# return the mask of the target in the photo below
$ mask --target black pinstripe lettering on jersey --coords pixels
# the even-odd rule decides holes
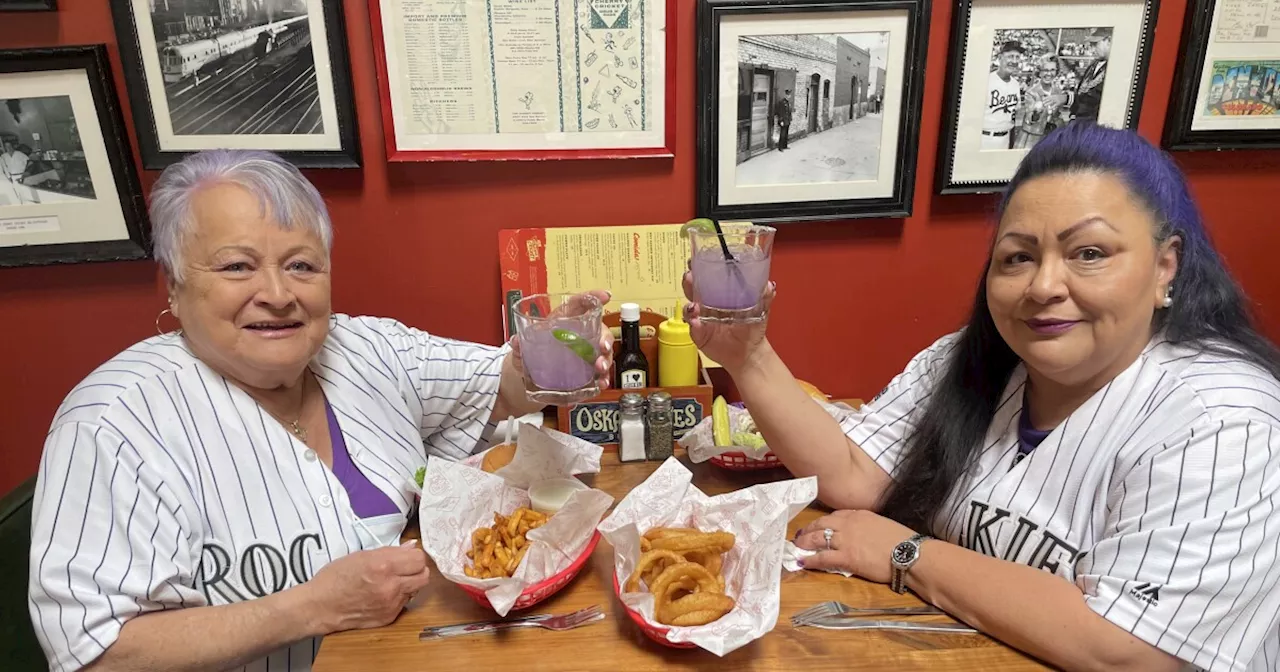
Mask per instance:
[[[101,585],[97,579],[98,572],[102,569],[109,554],[111,542],[115,539],[116,519],[115,511],[116,505],[109,506],[110,518],[107,528],[110,532],[106,537],[99,563],[91,575],[91,580],[100,595],[102,595]],[[114,464],[108,485],[109,500],[115,503],[115,478],[120,466],[120,455],[124,442],[122,441],[116,446]],[[124,622],[115,612],[114,606],[109,599],[105,600],[111,616],[122,627]],[[88,631],[87,624],[84,630]]]
[[[238,483],[242,502],[244,506],[244,518],[249,524],[252,539],[258,539],[259,537],[254,520],[252,510],[247,498],[247,492],[236,456],[230,445],[225,429],[225,423],[220,414],[202,375],[200,380],[209,398],[209,409],[214,419],[225,448],[225,458],[230,465]],[[228,382],[225,378],[221,378],[226,401],[234,408],[236,407],[233,395]]]
[[[1237,559],[1244,550],[1245,534],[1252,520],[1252,509],[1246,510],[1246,522],[1241,531],[1237,546],[1236,556],[1228,562],[1228,574],[1224,585],[1230,585],[1236,557]],[[1215,651],[1210,667],[1215,663],[1220,655],[1227,636],[1238,621],[1240,614],[1236,612],[1236,616],[1219,641],[1220,645]],[[1227,610],[1228,613],[1234,612],[1241,593],[1237,592],[1233,597],[1230,605]],[[1256,561],[1256,553],[1251,553],[1251,570],[1249,576],[1245,580],[1244,585],[1247,586],[1253,575],[1253,565]],[[1219,620],[1204,641],[1211,639],[1223,621]],[[1236,502],[1232,509],[1239,507],[1240,488],[1238,485]],[[1244,478],[1243,469],[1245,461],[1242,454],[1242,474],[1240,482],[1242,487]],[[1246,446],[1250,445],[1247,436],[1250,422],[1246,426]],[[1206,605],[1207,610],[1212,602]]]
[[[79,559],[89,516],[95,482],[100,451],[97,442],[97,437],[102,428],[96,428],[91,445],[93,449],[93,459],[88,476],[88,487],[85,497],[85,507],[81,517],[81,527],[77,536],[75,548],[66,562],[66,578],[69,595],[80,605],[82,611],[82,622],[85,632],[104,652],[107,648],[93,633],[87,626],[88,606],[75,593],[74,584],[71,577],[71,566]]]
[[[262,493],[267,499],[269,503],[268,507],[282,547],[285,545],[285,535],[280,524],[275,499],[272,495],[271,488],[266,479],[266,473],[261,460],[258,447],[245,419],[246,415],[234,399],[231,399],[232,408],[236,410],[235,414],[241,425],[245,439],[248,443],[248,451],[253,457],[262,486]],[[261,405],[251,399],[252,406],[260,412]],[[269,455],[271,450],[269,444],[267,448]]]
[[[68,644],[67,651],[82,667],[86,662],[82,660],[76,654],[66,631],[62,616],[63,612],[62,601],[55,598],[58,608],[58,622],[64,638]],[[78,445],[79,433],[78,427],[72,426],[73,438],[69,453],[66,474],[64,482],[70,479],[71,471],[75,464],[75,456]],[[61,519],[61,511],[67,490],[65,487],[59,494],[58,503],[55,509],[55,514],[49,535],[51,540],[55,537],[58,523]],[[37,576],[44,576],[44,566],[53,544],[49,543],[45,548],[37,567]],[[39,625],[47,641],[53,641],[44,623],[42,611],[37,610]]]
[[[205,442],[199,428],[199,423],[191,407],[185,392],[185,386],[179,385],[177,389],[179,394],[182,398],[200,449],[200,453],[204,456],[205,462],[208,467],[209,479],[213,485],[215,493],[215,500],[223,514],[225,528],[229,537],[227,542],[234,546],[235,542],[234,533],[235,528],[231,523],[217,477],[217,471],[214,467]],[[199,457],[193,449],[193,463],[199,464]],[[206,520],[208,517],[208,509],[206,509]],[[196,444],[192,443],[193,448]],[[194,374],[199,377],[198,373]]]
[[[1275,512],[1275,497],[1265,497],[1268,507],[1268,512],[1263,527],[1262,541],[1274,537],[1274,533],[1268,532],[1271,522],[1276,519]],[[1232,660],[1237,660],[1244,641],[1249,622],[1261,606],[1261,601],[1253,600],[1254,609],[1250,618],[1245,620],[1246,627],[1241,630],[1241,636],[1235,651],[1232,655]],[[1251,566],[1251,571],[1242,588],[1242,592],[1249,592],[1249,585],[1257,568],[1259,552],[1250,554]],[[1268,455],[1267,463],[1270,464],[1273,456],[1272,431],[1274,427],[1268,426],[1266,443]],[[1259,481],[1259,489],[1258,496],[1260,501],[1264,499],[1266,479],[1264,475]],[[1224,634],[1223,643],[1240,620],[1243,615],[1243,610]],[[1263,573],[1262,580],[1254,592],[1261,589],[1265,583],[1267,574]],[[1280,644],[1280,637],[1275,640]],[[1267,669],[1271,669],[1268,664]]]
[[[270,462],[274,467],[279,483],[285,483],[285,478],[280,466],[282,459],[271,441],[270,434],[265,422],[265,415],[260,405],[256,409],[265,441],[266,441],[268,453],[272,456]],[[285,490],[288,495],[287,500],[293,509],[299,528],[306,527],[295,499],[292,495],[293,490],[286,486]],[[280,449],[294,452],[291,445]],[[264,481],[264,488],[267,487]]]

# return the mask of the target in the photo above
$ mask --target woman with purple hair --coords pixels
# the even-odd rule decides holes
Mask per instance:
[[[1278,352],[1252,327],[1243,295],[1213,248],[1182,174],[1168,156],[1131,132],[1076,121],[1048,135],[1026,155],[999,205],[997,230],[967,326],[925,349],[870,403],[837,422],[808,398],[771,347],[763,328],[700,323],[697,305],[686,309],[696,343],[730,372],[770,448],[796,476],[817,476],[821,499],[836,511],[800,531],[795,541],[807,569],[842,570],[915,593],[973,627],[1064,669],[1172,670],[1190,666],[1213,670],[1275,670],[1280,657],[1280,562],[1280,380]]]

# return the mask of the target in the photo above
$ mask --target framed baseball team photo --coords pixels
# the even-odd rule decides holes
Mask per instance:
[[[341,0],[272,0],[268,2],[213,3],[203,0],[110,0],[144,168],[161,169],[196,151],[217,148],[272,150],[301,168],[355,168],[361,163]]]
[[[698,54],[698,214],[702,217],[774,222],[910,216],[912,209],[930,0],[700,0],[697,10]]]
[[[1280,9],[1272,2],[1270,11],[1262,11],[1238,0],[1193,0],[1188,9],[1181,42],[1182,58],[1178,61],[1163,143],[1170,150],[1262,149],[1280,147],[1280,20]]]
[[[1052,129],[1081,118],[1116,128],[1136,128],[1142,98],[1159,0],[1062,0],[1047,2],[996,0],[959,0],[955,8],[936,184],[940,193],[981,193],[1002,190],[1026,152]]]
[[[149,255],[149,241],[144,202],[104,44],[0,51],[0,267],[143,259]]]

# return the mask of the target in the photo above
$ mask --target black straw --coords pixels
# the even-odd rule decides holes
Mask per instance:
[[[729,249],[719,222],[715,219],[711,219],[712,223],[717,235],[723,253],[726,260],[732,262],[736,261]]]

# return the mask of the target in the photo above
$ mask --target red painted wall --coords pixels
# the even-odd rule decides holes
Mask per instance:
[[[693,216],[695,195],[694,0],[679,0],[677,159],[657,160],[490,164],[390,165],[385,163],[366,1],[345,0],[365,169],[356,171],[313,171],[309,174],[327,198],[336,226],[334,305],[339,311],[387,315],[451,337],[488,341],[500,339],[499,288],[496,233],[500,228],[682,222]],[[795,373],[839,396],[872,396],[915,352],[962,322],[985,257],[992,197],[934,196],[933,181],[951,16],[948,0],[934,0],[914,216],[908,219],[786,225],[777,244],[773,276],[780,289],[770,334]],[[0,270],[0,493],[34,472],[51,416],[67,391],[95,366],[132,343],[154,333],[154,318],[165,305],[163,286],[153,265],[140,263]],[[1280,152],[1179,154],[1230,268],[1256,302],[1268,335],[1280,337],[1280,288],[1273,254],[1280,244],[1273,197],[1280,180]],[[123,83],[107,0],[62,0],[57,14],[0,14],[0,48],[104,42],[109,45],[119,88]],[[1163,127],[1185,8],[1184,0],[1163,0],[1139,130],[1157,140]],[[148,187],[157,175],[147,171],[142,178]]]

